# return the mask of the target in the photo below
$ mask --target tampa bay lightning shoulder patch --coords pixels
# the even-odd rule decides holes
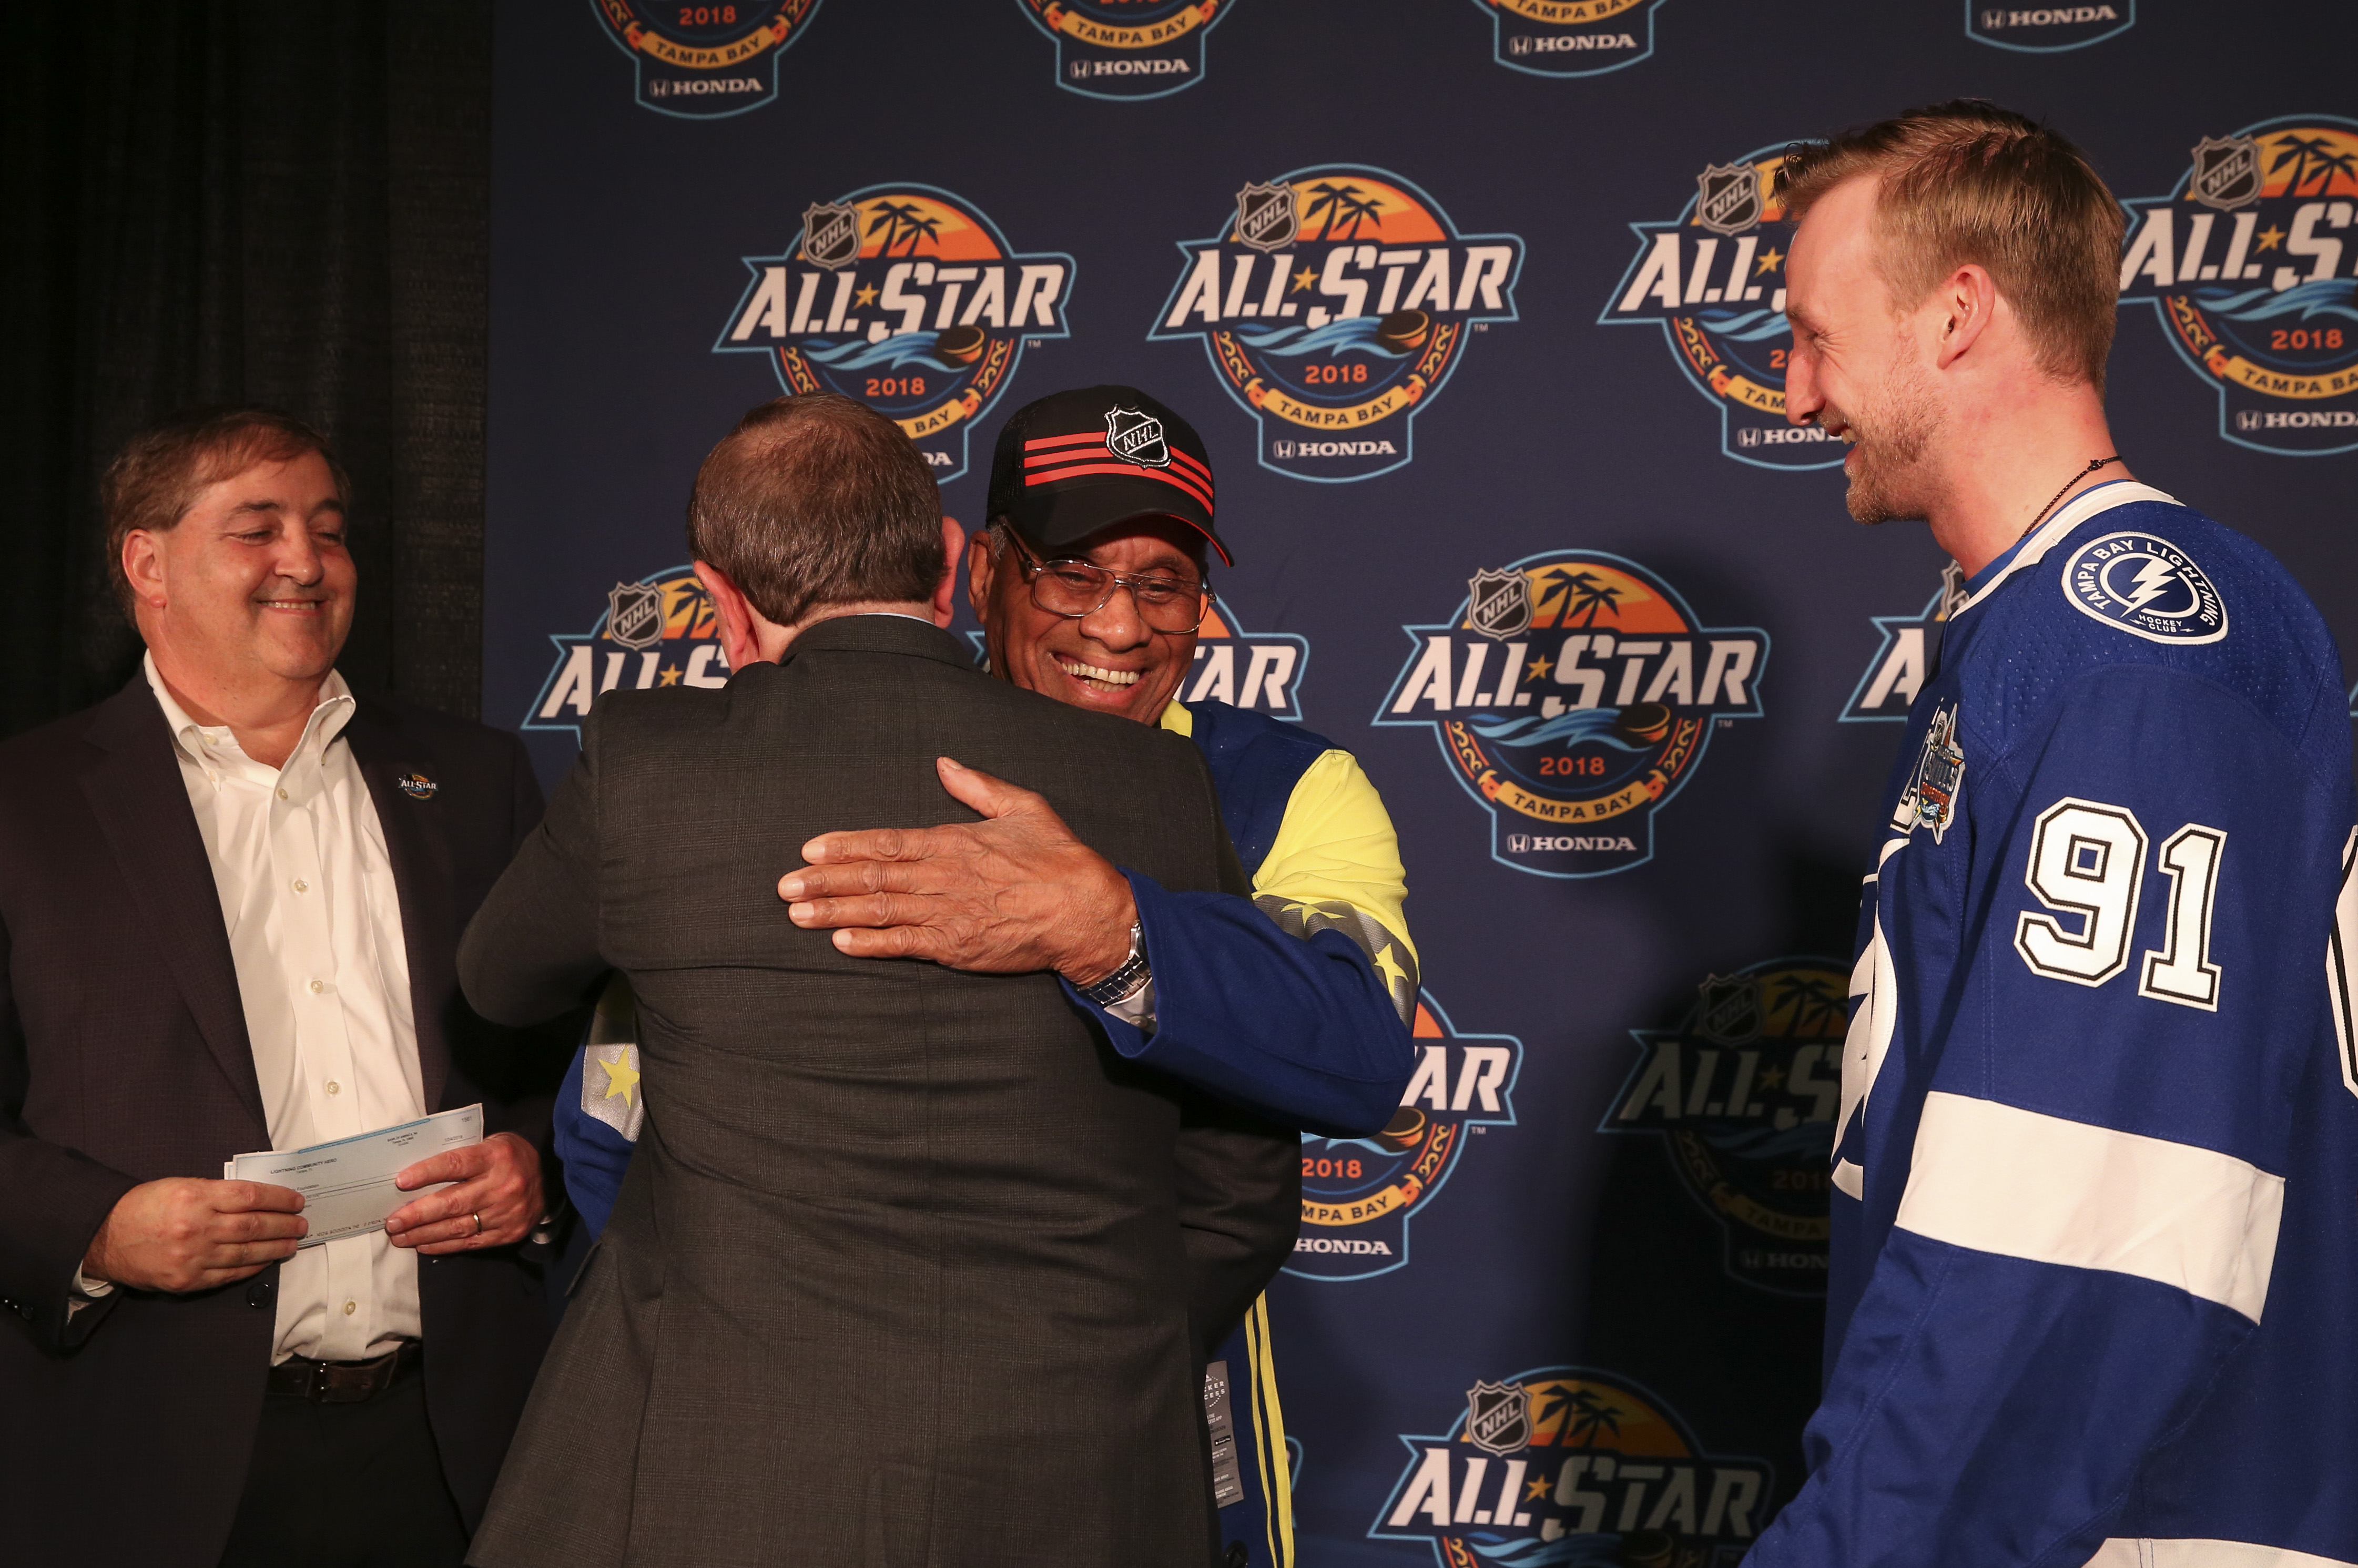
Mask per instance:
[[[2201,644],[2222,641],[2228,631],[2228,611],[2215,585],[2186,553],[2158,534],[2134,531],[2113,533],[2090,541],[2071,555],[2062,568],[2061,586],[2068,600],[2088,617],[2135,636],[2164,644]]]

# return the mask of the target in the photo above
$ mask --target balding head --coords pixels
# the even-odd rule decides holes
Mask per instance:
[[[933,596],[945,570],[940,496],[924,458],[895,423],[851,398],[819,392],[776,399],[752,409],[708,455],[697,477],[686,515],[691,557],[719,568],[762,616],[782,627],[806,621],[813,611],[833,604],[922,601]]]

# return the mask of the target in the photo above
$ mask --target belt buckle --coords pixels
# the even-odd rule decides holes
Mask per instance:
[[[366,1402],[391,1386],[401,1356],[399,1346],[381,1356],[365,1361],[342,1363],[323,1361],[314,1363],[308,1398],[314,1403],[339,1404]]]

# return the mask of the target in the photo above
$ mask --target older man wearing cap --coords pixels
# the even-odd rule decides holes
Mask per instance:
[[[808,865],[781,880],[797,925],[837,928],[837,946],[857,956],[927,957],[955,968],[994,970],[1048,953],[1074,999],[1096,1015],[1120,1053],[1291,1124],[1341,1136],[1377,1132],[1397,1115],[1412,1070],[1417,961],[1401,912],[1406,890],[1393,827],[1375,788],[1352,755],[1303,728],[1210,700],[1177,700],[1213,598],[1205,570],[1210,555],[1234,564],[1215,524],[1215,481],[1203,443],[1184,419],[1136,387],[1110,385],[1058,393],[1018,410],[998,438],[986,527],[968,546],[968,589],[996,676],[1056,700],[1188,735],[1206,753],[1253,896],[1174,892],[1076,848],[1033,794],[971,772],[945,781],[985,821],[924,831],[833,832],[803,847]],[[594,1229],[612,1204],[637,1127],[627,998],[616,996],[602,1014],[585,1089],[582,1060],[559,1099],[558,1143],[574,1202]],[[1252,1506],[1223,1514],[1224,1534],[1250,1538],[1249,1561],[1290,1561],[1288,1487],[1265,1303],[1258,1303],[1213,1365],[1239,1377],[1240,1472],[1222,1498]]]

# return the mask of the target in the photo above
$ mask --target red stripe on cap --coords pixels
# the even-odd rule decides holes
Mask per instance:
[[[1109,460],[1114,456],[1099,437],[1093,446],[1063,452],[1050,452],[1029,456],[1022,460],[1027,469],[1044,465],[1058,464],[1103,459]]]
[[[1147,479],[1171,485],[1190,495],[1209,511],[1213,506],[1211,495],[1189,480],[1163,470],[1139,468],[1124,463],[1085,463],[1080,465],[1060,467],[1051,471],[1027,474],[1024,481],[1027,487],[1056,482],[1083,475],[1102,474]]]
[[[1114,473],[1152,478],[1176,485],[1195,495],[1209,511],[1215,507],[1214,488],[1206,481],[1198,481],[1191,474],[1133,464],[1111,453],[1101,443],[1096,447],[1025,458],[1025,469],[1040,469],[1042,472],[1027,475],[1026,484],[1050,482],[1079,473]]]
[[[1029,439],[1023,444],[1027,451],[1048,448],[1062,447],[1082,442],[1095,442],[1101,445],[1105,438],[1102,431],[1098,431]]]
[[[1214,490],[1208,471],[1194,465],[1203,475],[1199,480],[1194,472],[1157,469],[1133,464],[1111,452],[1100,439],[1095,446],[1060,453],[1053,452],[1024,458],[1025,469],[1052,469],[1055,471],[1027,476],[1027,483],[1047,482],[1074,473],[1091,472],[1126,473],[1159,479],[1178,485],[1193,493],[1210,510],[1214,505]],[[1117,466],[1077,467],[1084,464],[1102,465],[1110,463]]]
[[[1175,447],[1169,447],[1168,450],[1174,462],[1185,465],[1187,469],[1207,485],[1212,482],[1212,474],[1208,467]]]

